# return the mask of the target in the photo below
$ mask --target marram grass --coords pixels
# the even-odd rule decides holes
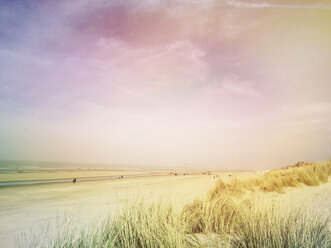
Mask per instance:
[[[126,205],[113,216],[109,216],[98,222],[87,225],[81,226],[79,222],[72,221],[69,217],[65,217],[58,227],[58,231],[54,239],[42,244],[38,242],[39,236],[33,237],[29,246],[26,241],[21,243],[20,247],[29,247],[74,248],[87,248],[116,247],[120,248],[143,247],[201,247],[200,242],[194,234],[186,233],[187,225],[181,217],[179,212],[174,209],[173,205],[160,202],[148,204],[142,199],[137,202]]]
[[[113,216],[107,218],[101,222],[82,227],[70,222],[70,225],[62,225],[55,238],[50,240],[45,244],[37,244],[42,238],[36,237],[28,244],[23,242],[20,247],[82,248],[95,247],[141,248],[158,247],[208,247],[271,248],[288,247],[295,248],[304,247],[315,248],[331,248],[331,228],[329,216],[324,213],[293,207],[289,208],[282,202],[272,202],[263,194],[255,195],[253,191],[282,193],[288,187],[296,187],[302,185],[314,186],[327,182],[331,172],[331,161],[323,163],[316,163],[310,166],[278,170],[274,170],[259,177],[254,177],[243,180],[234,179],[229,184],[220,180],[204,199],[198,199],[187,205],[180,211],[175,210],[172,204],[163,202],[148,204],[142,200],[128,205]]]
[[[273,170],[261,176],[257,177],[252,177],[245,179],[234,179],[228,183],[226,183],[221,180],[218,181],[213,190],[209,191],[209,197],[213,198],[218,196],[218,194],[222,194],[225,192],[229,193],[233,195],[239,194],[244,192],[247,190],[251,191],[255,191],[274,192],[283,193],[287,187],[296,187],[301,185],[301,184],[309,186],[316,186],[322,183],[328,182],[328,177],[331,176],[331,159],[330,161],[317,163],[308,166],[291,168],[285,169]]]

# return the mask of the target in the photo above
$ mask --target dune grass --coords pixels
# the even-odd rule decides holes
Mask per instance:
[[[159,202],[159,203],[146,204],[143,200],[130,204],[113,216],[106,219],[102,222],[88,226],[78,227],[74,225],[61,226],[56,238],[49,243],[47,247],[60,248],[70,247],[75,248],[100,247],[183,247],[237,247],[241,248],[268,247],[323,247],[327,248],[331,247],[331,239],[330,220],[328,215],[320,212],[314,212],[294,207],[289,208],[283,203],[271,201],[263,192],[272,192],[283,193],[287,187],[296,187],[302,185],[314,186],[326,182],[331,174],[331,161],[321,163],[316,163],[309,166],[271,171],[259,177],[251,177],[244,180],[234,179],[228,183],[220,180],[204,199],[197,199],[179,211],[175,209],[172,204]]]
[[[250,177],[246,179],[239,179],[235,178],[227,183],[221,180],[218,181],[213,189],[208,194],[206,198],[202,200],[196,200],[190,204],[184,207],[183,211],[186,221],[188,222],[192,232],[215,233],[232,235],[242,229],[245,223],[252,220],[252,213],[255,213],[256,219],[263,219],[262,217],[273,219],[278,219],[274,216],[262,215],[260,209],[256,203],[262,200],[252,199],[251,194],[246,194],[249,192],[261,191],[262,192],[274,192],[283,193],[287,187],[297,187],[302,184],[310,186],[315,186],[328,181],[328,178],[331,174],[331,161],[327,162],[317,163],[309,166],[275,170],[269,172],[258,177]],[[276,212],[274,203],[263,203],[269,208],[263,212],[270,213]],[[284,212],[282,208],[278,205],[278,213]],[[279,221],[281,221],[281,215],[279,215]]]
[[[330,247],[331,243],[330,220],[327,214],[319,212],[312,212],[299,207],[287,209],[287,206],[283,203],[271,202],[261,196],[256,198],[251,196],[243,197],[234,197],[227,193],[223,193],[216,198],[205,200],[197,200],[183,209],[183,215],[188,225],[188,233],[201,233],[207,236],[214,234],[207,244],[208,247],[215,247],[211,244],[217,240],[224,242],[227,244],[220,247],[240,247],[244,248],[267,247]]]
[[[220,194],[227,192],[233,195],[239,194],[244,192],[247,190],[251,191],[255,191],[274,192],[283,193],[287,187],[297,187],[303,184],[309,186],[316,186],[322,183],[328,182],[328,177],[331,176],[331,159],[330,161],[324,162],[315,163],[311,165],[302,167],[297,167],[285,169],[273,170],[261,176],[255,177],[250,177],[246,179],[234,179],[228,183],[226,183],[221,180],[218,181],[213,190],[209,191],[209,197],[212,198],[216,197]]]
[[[248,248],[255,247],[291,247],[295,248],[306,247],[330,247],[330,238],[329,221],[328,217],[322,214],[309,212],[296,209],[287,210],[283,207],[276,204],[269,206],[263,206],[252,211],[248,211],[244,209],[245,212],[242,220],[241,218],[240,227],[236,231],[235,238],[231,240],[232,247]]]
[[[143,199],[139,199],[135,204],[131,203],[126,205],[115,214],[91,223],[87,225],[83,225],[77,220],[70,219],[70,217],[65,217],[58,225],[55,238],[44,242],[44,238],[33,235],[22,240],[19,247],[26,247],[75,248],[107,248],[158,247],[200,247],[201,243],[195,235],[187,233],[187,225],[181,217],[179,211],[176,211],[172,203],[147,203]]]

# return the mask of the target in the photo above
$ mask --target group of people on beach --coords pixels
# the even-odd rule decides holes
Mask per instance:
[[[77,182],[77,179],[75,178],[73,178],[72,182],[75,183]],[[122,175],[118,177],[120,178],[118,179],[123,179],[125,177]]]

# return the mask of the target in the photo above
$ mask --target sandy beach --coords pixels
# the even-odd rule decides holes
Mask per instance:
[[[105,180],[74,183],[61,183],[11,187],[4,187],[0,188],[0,247],[14,247],[15,242],[22,231],[26,231],[31,228],[37,230],[44,225],[66,214],[86,220],[101,213],[111,212],[122,204],[138,197],[143,197],[148,200],[163,199],[173,201],[181,206],[197,197],[202,197],[213,187],[217,179],[213,179],[217,172],[213,172],[212,175],[185,175],[151,176],[119,179],[115,180]],[[3,180],[42,179],[81,176],[89,176],[122,175],[142,173],[142,171],[108,171],[97,172],[91,171],[92,172],[38,173],[13,174],[1,175]],[[228,173],[218,173],[218,175],[228,179]],[[143,171],[144,174],[151,174],[158,171]],[[198,171],[191,171],[192,174]],[[179,173],[184,171],[176,171]]]
[[[151,176],[110,180],[104,180],[75,183],[60,183],[13,187],[0,187],[0,247],[14,247],[19,241],[21,234],[32,232],[39,233],[48,224],[54,224],[56,220],[66,215],[75,218],[84,223],[105,215],[110,214],[127,202],[142,198],[147,201],[163,200],[169,202],[173,202],[176,206],[181,207],[195,199],[205,197],[207,192],[214,186],[218,179],[227,181],[235,177],[242,178],[252,175],[252,173],[242,172],[218,172],[214,171],[209,175],[201,171],[199,175],[183,175]],[[331,189],[330,182],[321,186],[311,187],[303,186],[295,189],[289,188],[285,194],[267,193],[267,197],[278,199],[293,204],[330,211]],[[10,175],[11,179],[20,178],[47,178],[41,173],[31,175],[23,174]],[[76,173],[75,176],[84,174],[86,176],[114,175],[114,171],[108,172],[84,172]],[[60,175],[53,173],[46,174],[56,178],[75,175],[67,172]],[[137,173],[137,171],[120,171],[124,174]],[[146,174],[153,172],[148,170]]]

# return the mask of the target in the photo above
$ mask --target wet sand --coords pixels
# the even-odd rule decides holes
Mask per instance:
[[[151,174],[169,172],[171,171],[153,170],[95,170],[97,171],[91,170],[84,170],[86,171],[77,170],[57,172],[50,170],[48,171],[42,172],[22,173],[0,174],[0,182],[28,181],[39,180],[46,180],[69,179],[78,178],[97,177],[101,177],[118,176],[125,175],[146,174]]]

